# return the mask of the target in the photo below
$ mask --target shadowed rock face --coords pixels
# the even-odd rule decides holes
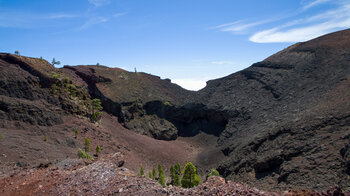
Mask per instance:
[[[349,140],[350,126],[350,30],[346,30],[327,35],[304,43],[298,43],[242,71],[217,80],[209,81],[206,88],[198,92],[195,101],[206,105],[208,109],[225,110],[229,115],[229,121],[218,142],[228,159],[221,163],[218,170],[227,177],[235,180],[249,182],[253,184],[271,188],[286,188],[293,187],[321,189],[333,184],[339,184],[345,187],[350,187],[350,177],[347,168],[348,160],[346,144]]]
[[[212,109],[208,109],[205,105],[201,104],[192,104],[190,103],[180,107],[175,106],[167,104],[163,102],[153,101],[145,104],[144,109],[148,115],[155,115],[161,119],[165,119],[173,124],[177,128],[179,136],[190,137],[195,135],[199,133],[199,132],[203,132],[217,136],[219,136],[225,128],[228,121],[228,115],[223,111],[217,111]]]
[[[92,97],[97,97],[101,99],[104,110],[118,117],[120,122],[127,128],[133,130],[138,133],[162,140],[174,140],[179,136],[193,136],[202,131],[208,133],[218,136],[224,130],[228,120],[224,111],[217,112],[212,109],[208,109],[202,104],[197,104],[185,103],[186,97],[191,97],[194,93],[181,88],[177,85],[172,83],[168,80],[162,80],[158,77],[143,73],[135,73],[127,72],[121,69],[101,66],[66,66],[61,70],[72,78],[79,78],[81,84],[87,87]]]
[[[49,85],[50,79],[45,73],[51,68],[50,64],[45,65],[45,71],[41,72],[40,68],[31,67],[31,63],[35,64],[39,62],[45,64],[38,59],[30,58],[24,58],[26,57],[19,58],[13,55],[5,54],[0,54],[0,119],[20,121],[35,125],[49,126],[62,123],[60,115],[63,111],[48,103],[56,103],[60,102],[56,98],[52,97],[50,93],[42,88],[40,87],[44,84]],[[44,98],[48,101],[43,101]]]

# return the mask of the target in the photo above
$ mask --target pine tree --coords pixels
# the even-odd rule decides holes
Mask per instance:
[[[177,165],[171,166],[170,171],[171,180],[171,184],[175,186],[180,186],[181,184],[180,180],[181,170],[180,164],[175,164]]]
[[[97,145],[96,148],[96,155],[98,155],[101,151],[101,149],[99,145]]]
[[[200,181],[198,173],[196,167],[190,162],[188,163],[187,163],[182,172],[183,174],[182,180],[181,181],[182,187],[186,188],[190,188],[198,185]]]
[[[51,63],[53,66],[56,65],[60,65],[61,64],[60,61],[56,61],[54,57]]]
[[[159,163],[158,168],[158,174],[159,174],[158,178],[158,182],[164,187],[166,187],[165,178],[163,169],[161,165]]]
[[[144,176],[144,169],[141,165],[140,170],[139,176]]]
[[[91,143],[89,139],[90,138],[85,138],[85,150],[86,152],[90,152],[90,147]]]
[[[174,166],[172,166],[171,165],[170,170],[171,184],[174,185],[175,171]]]
[[[157,176],[157,172],[155,168],[153,168],[152,172],[153,180],[155,180]]]
[[[174,173],[174,185],[176,186],[180,186],[181,184],[180,178],[181,172],[181,167],[179,163],[177,164],[173,167]]]
[[[149,177],[150,179],[154,179],[151,171],[149,173]]]

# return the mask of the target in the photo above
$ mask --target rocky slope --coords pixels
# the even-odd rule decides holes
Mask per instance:
[[[217,80],[209,81],[206,88],[198,92],[196,101],[204,104],[209,108],[227,112],[229,121],[225,129],[221,134],[218,144],[228,158],[220,164],[219,169],[226,178],[247,182],[252,184],[275,189],[292,187],[321,189],[333,184],[338,184],[349,189],[350,185],[348,150],[350,138],[350,29],[326,35],[304,43],[298,43],[242,71]]]
[[[67,165],[80,163],[77,154],[78,148],[84,148],[84,138],[90,138],[92,152],[98,144],[102,149],[100,156],[104,156],[118,151],[125,155],[125,166],[136,171],[142,166],[148,171],[160,163],[166,168],[177,163],[185,164],[190,161],[196,162],[197,154],[214,144],[215,140],[208,140],[198,144],[193,142],[196,138],[185,140],[180,138],[175,141],[163,141],[140,135],[128,130],[121,125],[118,117],[104,112],[98,123],[93,122],[92,99],[96,98],[94,93],[90,92],[87,87],[95,83],[84,82],[83,78],[68,71],[72,69],[56,69],[45,60],[9,54],[0,54],[0,178],[7,177],[17,170],[27,167],[31,168],[49,164],[55,165],[67,161]],[[208,168],[202,167],[203,173]],[[103,100],[104,106],[108,104]],[[74,135],[76,130],[79,135]],[[181,90],[179,86],[173,86]],[[171,85],[168,81],[164,82]],[[155,79],[156,77],[148,76]]]
[[[163,195],[240,195],[244,196],[248,195],[257,196],[273,195],[276,196],[281,195],[285,196],[302,195],[327,196],[337,195],[341,196],[350,194],[342,191],[339,187],[334,187],[328,190],[321,192],[316,192],[308,190],[300,190],[277,192],[262,191],[256,188],[250,187],[242,183],[237,183],[230,181],[226,182],[223,178],[214,176],[210,177],[206,182],[194,188],[187,189],[183,188],[170,186],[164,189],[157,181],[138,175],[126,168],[121,167],[119,163],[123,161],[123,157],[121,153],[116,153],[112,155],[100,160],[86,166],[73,168],[62,168],[62,166],[43,168],[36,170],[24,170],[9,179],[0,180],[0,192],[2,196],[13,195],[20,195],[24,196],[29,195],[144,195],[148,196]]]

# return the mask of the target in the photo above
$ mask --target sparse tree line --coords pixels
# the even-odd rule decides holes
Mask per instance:
[[[189,161],[182,170],[180,164],[177,164],[170,167],[170,176],[171,180],[170,185],[175,186],[186,188],[191,188],[199,185],[200,181],[199,175],[197,170],[193,163]],[[162,165],[158,164],[157,171],[154,167],[148,174],[148,177],[153,180],[157,180],[165,188],[167,185],[164,172]],[[79,158],[88,159],[93,160],[94,158],[88,153],[92,150],[90,149],[91,144],[90,140],[86,136],[84,146],[84,150],[79,148],[77,154]],[[215,169],[212,169],[210,173],[207,176],[208,179],[211,176],[220,176],[219,172]],[[98,144],[95,149],[95,157],[97,157],[102,150]],[[76,127],[74,130],[74,138],[77,139],[79,135],[79,131]],[[145,171],[143,167],[141,167],[138,176],[145,176]]]
[[[171,181],[169,184],[173,186],[177,186],[185,188],[191,188],[200,184],[200,179],[197,170],[193,163],[190,162],[185,165],[181,173],[181,168],[180,164],[177,164],[170,167],[170,175]],[[163,168],[159,163],[158,168],[158,174],[156,169],[154,167],[153,170],[148,173],[148,177],[153,180],[157,180],[163,187],[167,186],[164,174]],[[219,172],[215,169],[212,169],[210,173],[207,176],[208,179],[211,176],[220,176]],[[140,170],[139,176],[145,176],[143,167],[141,167]]]
[[[87,159],[91,159],[91,160],[95,159],[88,153],[92,150],[90,148],[91,144],[90,140],[87,136],[85,139],[84,148],[84,150],[83,150],[79,148],[77,154],[79,158]],[[101,148],[98,144],[95,149],[95,154],[93,155],[97,158],[102,149]],[[77,139],[79,134],[79,131],[76,127],[74,130],[74,134],[75,134],[74,138]]]
[[[53,66],[58,65],[62,64],[61,63],[60,61],[56,61],[56,60],[54,57],[51,62],[51,63]],[[18,56],[21,56],[19,51],[17,50],[13,52],[15,53],[14,54]],[[101,64],[98,62],[97,61],[96,66],[99,66]],[[43,59],[42,55],[40,58],[41,59]]]

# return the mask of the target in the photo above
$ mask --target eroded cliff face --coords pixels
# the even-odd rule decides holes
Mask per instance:
[[[185,102],[187,97],[191,97],[194,93],[183,89],[177,85],[172,83],[168,80],[163,80],[158,77],[143,73],[132,73],[116,68],[111,68],[100,66],[66,66],[61,70],[72,78],[79,78],[81,85],[86,86],[89,90],[90,95],[101,99],[105,111],[118,117],[119,121],[127,128],[133,130],[137,133],[150,136],[156,139],[165,140],[174,140],[179,136],[193,136],[201,132],[212,134],[218,136],[225,128],[228,121],[227,114],[223,111],[218,111],[206,108],[204,104],[194,104]]]

